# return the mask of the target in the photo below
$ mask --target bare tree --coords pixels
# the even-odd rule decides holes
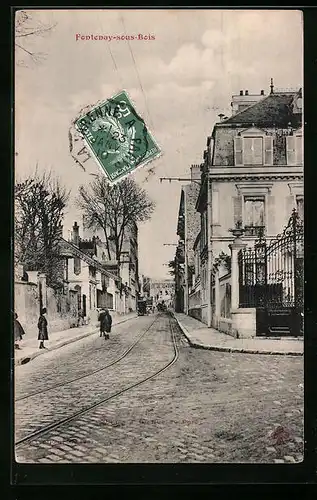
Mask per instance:
[[[15,262],[21,264],[28,270],[36,270],[46,273],[48,284],[54,287],[60,283],[59,274],[61,270],[61,260],[59,254],[59,238],[65,207],[70,195],[57,179],[52,178],[51,173],[40,176],[36,173],[31,177],[15,184]]]
[[[155,205],[148,197],[147,192],[143,189],[130,177],[125,179],[113,185],[109,184],[103,175],[99,175],[91,182],[87,188],[82,185],[79,189],[79,195],[77,199],[77,204],[83,211],[88,227],[96,229],[102,229],[104,233],[109,260],[111,260],[111,246],[110,241],[113,241],[115,249],[115,257],[119,264],[123,245],[124,238],[128,229],[134,224],[148,220],[153,212]]]
[[[45,53],[38,51],[32,49],[32,42],[38,37],[43,37],[51,32],[55,28],[56,24],[45,24],[40,21],[32,11],[21,10],[16,12],[15,27],[15,37],[16,59],[17,66],[28,66],[28,62],[39,63],[46,57]]]

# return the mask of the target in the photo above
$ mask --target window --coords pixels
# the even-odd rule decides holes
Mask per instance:
[[[81,259],[76,257],[74,259],[74,274],[79,275],[81,272]]]
[[[248,136],[239,136],[235,137],[234,141],[235,163],[236,166],[243,165],[273,165],[273,136],[268,136],[264,135]]]
[[[287,161],[288,166],[289,165],[302,165],[303,163],[303,154],[302,141],[302,137],[301,133],[296,135],[286,136]]]
[[[251,138],[247,137],[243,139],[243,160],[245,165],[263,164],[263,141],[262,137],[255,137]]]
[[[264,228],[265,224],[265,200],[264,196],[257,197],[253,196],[244,196],[244,218],[245,234],[251,236],[260,236],[260,229]]]
[[[207,213],[206,211],[201,214],[201,249],[203,249],[207,243]]]
[[[296,208],[299,216],[303,221],[304,217],[304,200],[303,196],[299,195],[297,196],[296,197]]]

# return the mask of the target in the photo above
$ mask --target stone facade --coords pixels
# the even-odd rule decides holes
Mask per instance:
[[[255,104],[230,118],[216,124],[209,144],[207,157],[210,161],[208,172],[210,183],[211,214],[210,229],[210,240],[213,262],[221,253],[230,254],[228,247],[233,239],[229,229],[234,227],[240,221],[245,231],[243,242],[248,246],[253,246],[259,234],[259,226],[263,226],[268,241],[284,230],[293,208],[302,211],[303,201],[302,119],[300,105],[295,104],[302,96],[300,92],[272,93]],[[237,311],[232,311],[232,320],[234,324],[228,326],[228,318],[223,320],[218,310],[218,316],[213,308],[213,325],[225,330],[232,330],[242,337],[254,335],[255,310],[244,310],[242,315]]]
[[[216,123],[208,140],[201,167],[201,183],[196,202],[196,209],[200,216],[200,223],[196,235],[200,231],[199,239],[186,254],[191,260],[194,251],[195,271],[193,286],[190,296],[190,303],[195,315],[205,323],[221,329],[227,333],[238,334],[242,337],[254,334],[255,310],[245,310],[241,315],[236,310],[228,314],[228,304],[230,300],[230,274],[226,269],[215,275],[214,266],[220,255],[230,256],[229,246],[234,239],[230,230],[240,223],[245,231],[243,242],[248,246],[253,246],[262,226],[267,240],[273,239],[282,232],[294,207],[302,215],[303,210],[302,105],[301,91],[275,92],[271,84],[271,93],[265,97],[263,90],[259,95],[245,97],[243,93],[233,98],[233,115]]]
[[[200,185],[200,165],[193,165],[191,168],[191,183],[182,187],[178,219],[177,235],[179,236],[179,245],[185,247],[179,249],[180,253],[184,253],[184,263],[180,256],[177,268],[179,275],[176,279],[179,281],[179,290],[183,297],[183,311],[188,313],[189,307],[189,295],[193,286],[193,279],[195,263],[194,252],[194,243],[200,230],[200,216],[196,210],[196,203]],[[182,275],[182,283],[180,283],[180,275]]]

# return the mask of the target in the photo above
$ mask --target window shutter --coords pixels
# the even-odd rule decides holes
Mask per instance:
[[[245,165],[249,165],[253,164],[253,155],[254,157],[253,150],[253,139],[251,138],[243,138],[243,162]]]
[[[270,234],[275,235],[276,233],[275,220],[275,197],[271,195],[267,195],[268,211],[268,215],[267,232]]]
[[[233,211],[234,225],[236,225],[239,220],[242,220],[242,197],[241,195],[239,196],[233,197]]]
[[[253,163],[257,165],[262,165],[263,163],[263,141],[262,137],[256,137],[258,138],[253,138]]]
[[[241,137],[235,137],[234,140],[234,148],[235,160],[235,164],[236,166],[240,166],[243,165],[242,152],[243,143]]]
[[[296,161],[295,152],[295,136],[287,136],[286,138],[287,158],[287,164],[290,165],[295,165]]]
[[[302,165],[303,163],[303,151],[302,144],[303,144],[302,140],[302,136],[297,136],[295,137],[296,145],[296,164],[298,165]]]
[[[264,141],[264,150],[265,148],[264,157],[264,165],[273,165],[273,137],[271,136],[265,136]]]

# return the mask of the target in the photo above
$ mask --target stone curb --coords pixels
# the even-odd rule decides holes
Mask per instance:
[[[178,319],[175,315],[173,315],[178,325],[191,346],[195,348],[201,349],[210,350],[221,352],[238,353],[255,354],[274,355],[297,356],[303,356],[303,352],[293,351],[288,351],[284,352],[278,351],[269,351],[250,349],[245,348],[225,347],[207,345],[195,342],[192,341],[187,330]]]
[[[42,351],[32,353],[15,361],[14,364],[16,366],[20,365],[25,364],[34,359],[38,356],[57,349],[72,343],[78,341],[91,335],[98,332],[98,328],[94,328],[93,330],[64,341],[62,341],[54,346],[53,346]],[[118,325],[135,318],[138,316],[126,318],[113,324],[113,326]]]

